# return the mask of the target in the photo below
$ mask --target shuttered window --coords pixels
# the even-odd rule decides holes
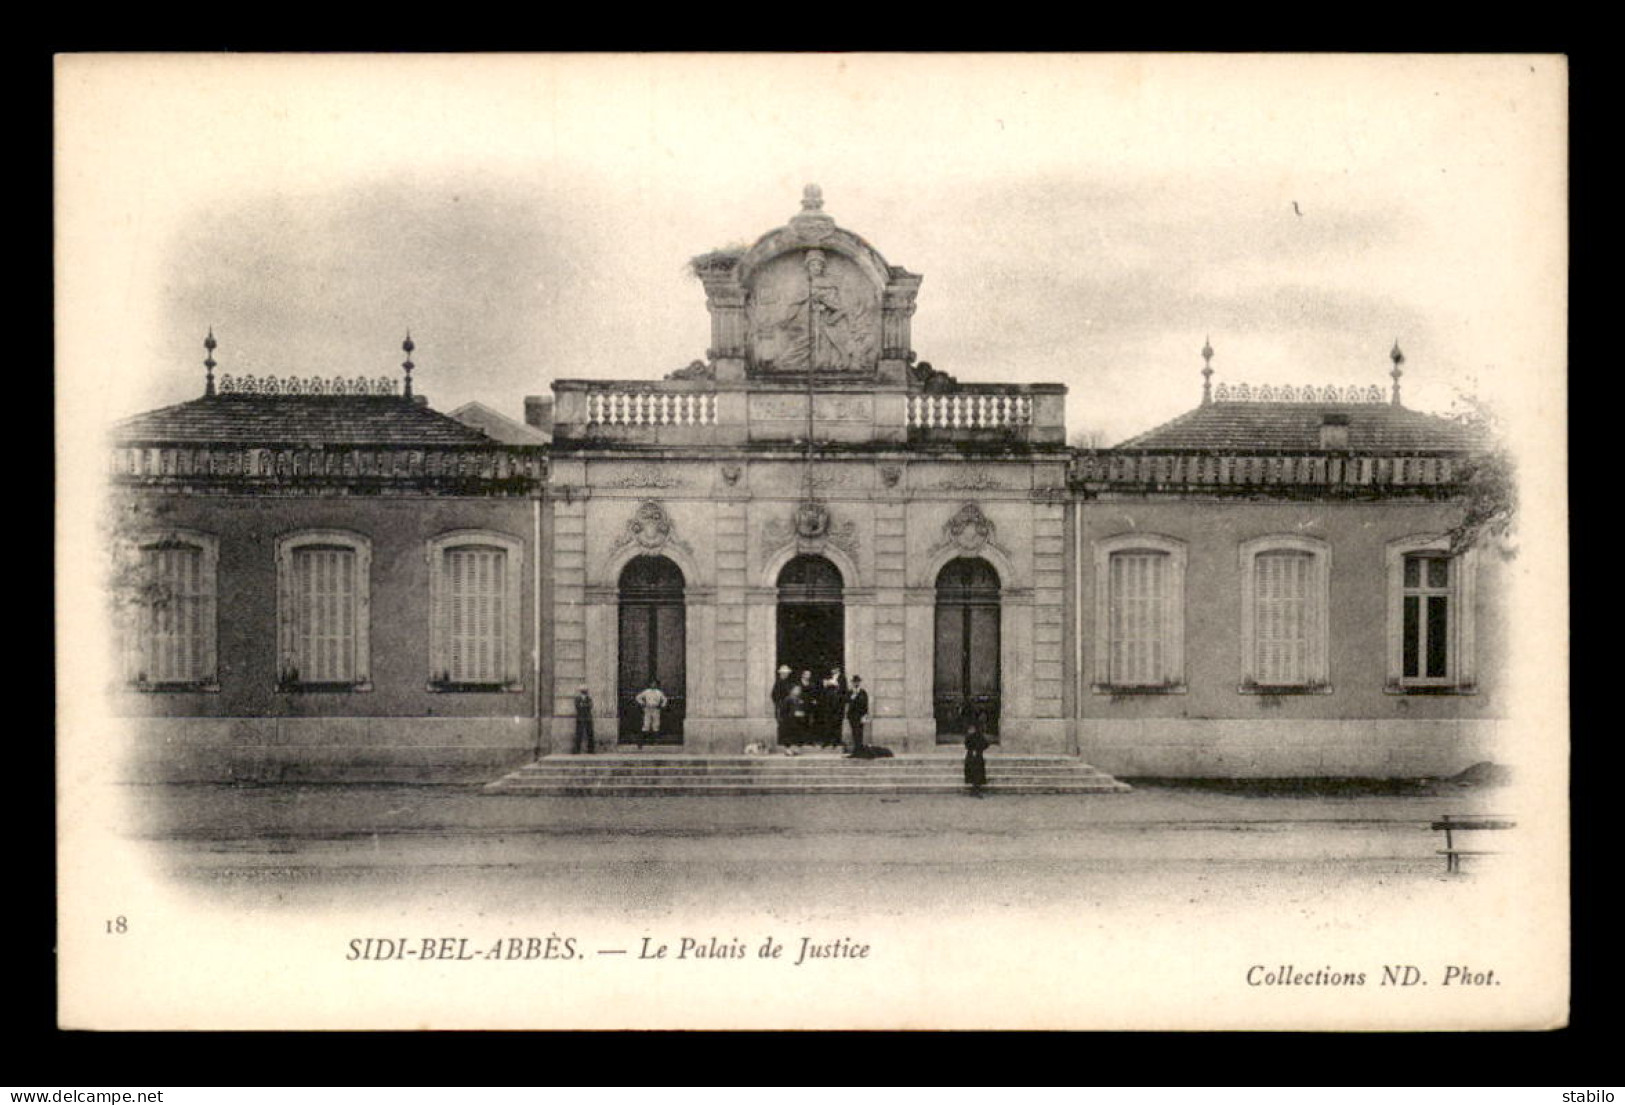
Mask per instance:
[[[1152,534],[1130,533],[1094,542],[1095,613],[1093,683],[1096,693],[1183,693],[1185,689],[1184,646],[1184,585],[1186,546],[1181,540]]]
[[[434,538],[427,547],[430,570],[430,689],[441,691],[517,690],[521,688],[519,582],[522,544],[507,535],[477,531],[459,531]]]
[[[215,680],[215,562],[213,538],[200,538],[195,541],[168,539],[140,547],[132,630],[127,639],[126,674],[131,683],[147,687],[206,684]]]
[[[356,681],[357,559],[353,549],[317,546],[298,550],[293,557],[296,626],[294,632],[294,667],[300,683],[347,683]]]
[[[1281,689],[1331,693],[1327,638],[1329,621],[1331,546],[1322,539],[1296,534],[1265,536],[1242,543],[1240,549],[1242,604],[1242,692]]]
[[[1135,551],[1118,553],[1111,556],[1110,591],[1110,682],[1119,685],[1156,685],[1167,681],[1167,630],[1169,618],[1169,556],[1161,552]]]
[[[498,683],[506,678],[505,644],[503,628],[505,624],[505,550],[475,547],[448,549],[444,559],[445,583],[445,604],[448,680],[457,683]]]
[[[310,531],[283,537],[278,543],[279,685],[286,690],[369,690],[369,603],[370,544],[365,537],[340,531]]]
[[[1310,682],[1310,646],[1315,612],[1311,602],[1312,554],[1294,551],[1278,551],[1258,555],[1254,560],[1255,662],[1258,682],[1267,685],[1298,685]]]

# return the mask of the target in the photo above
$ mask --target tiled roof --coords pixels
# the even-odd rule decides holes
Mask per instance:
[[[1342,403],[1226,401],[1205,404],[1160,426],[1121,442],[1116,449],[1183,449],[1319,451],[1323,416],[1333,414],[1347,416],[1348,451],[1452,450],[1471,448],[1482,443],[1476,432],[1448,419],[1384,403]]]
[[[489,445],[497,443],[480,431],[399,395],[285,395],[221,394],[151,411],[121,421],[113,429],[114,440],[125,442],[185,442],[208,443],[394,445]]]
[[[474,400],[450,412],[450,417],[479,430],[496,440],[505,444],[526,445],[548,444],[552,435],[535,427],[508,417]]]

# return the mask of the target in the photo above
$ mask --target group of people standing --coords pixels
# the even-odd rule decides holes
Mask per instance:
[[[831,669],[823,679],[815,680],[811,670],[802,670],[798,677],[788,665],[780,665],[772,691],[778,742],[781,746],[806,744],[836,747],[843,747],[843,723],[851,730],[849,753],[860,755],[864,747],[864,733],[870,711],[869,695],[858,676],[852,677],[849,685],[840,668]]]
[[[778,745],[812,745],[843,747],[842,731],[843,721],[850,731],[850,744],[845,746],[849,755],[865,756],[865,730],[870,714],[870,697],[859,676],[853,676],[849,684],[839,668],[831,669],[822,681],[815,681],[809,669],[796,676],[788,665],[780,665],[771,694],[777,723]],[[980,798],[988,780],[984,752],[991,746],[983,733],[983,718],[973,711],[967,718],[965,781],[972,794]],[[574,753],[591,754],[594,750],[593,701],[587,686],[581,686],[574,700],[576,727]],[[655,682],[633,699],[641,709],[643,733],[659,735],[662,711],[669,701]]]

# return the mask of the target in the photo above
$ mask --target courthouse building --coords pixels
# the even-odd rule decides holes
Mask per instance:
[[[571,749],[578,690],[594,695],[599,746],[729,754],[778,737],[771,692],[777,668],[862,676],[875,707],[870,740],[906,755],[955,747],[974,723],[1003,751],[1071,755],[1123,775],[1439,775],[1492,756],[1501,709],[1492,678],[1500,631],[1492,557],[1450,549],[1477,441],[1457,424],[1401,406],[1398,348],[1390,387],[1257,389],[1205,381],[1192,412],[1109,450],[1067,447],[1064,385],[961,381],[916,359],[911,322],[922,279],[835,223],[809,185],[799,213],[750,247],[695,257],[713,335],[706,358],[664,378],[553,380],[550,395],[526,398],[523,423],[476,403],[442,416],[391,383],[235,380],[193,401],[122,422],[112,446],[119,535],[141,570],[124,590],[122,712],[139,717],[137,762],[158,777],[460,777]],[[634,698],[653,684],[668,700],[656,731],[646,733]]]

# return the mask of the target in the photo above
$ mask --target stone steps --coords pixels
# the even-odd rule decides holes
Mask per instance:
[[[639,753],[586,756],[552,756],[533,762],[486,786],[486,793],[546,796],[604,796],[609,797],[783,794],[942,794],[964,792],[961,757],[949,755],[900,756],[884,760],[852,761],[833,754],[809,754],[795,757],[693,756],[682,757]],[[1002,794],[1070,794],[1127,792],[1130,787],[1078,760],[1060,756],[994,755],[988,756],[988,792]]]

